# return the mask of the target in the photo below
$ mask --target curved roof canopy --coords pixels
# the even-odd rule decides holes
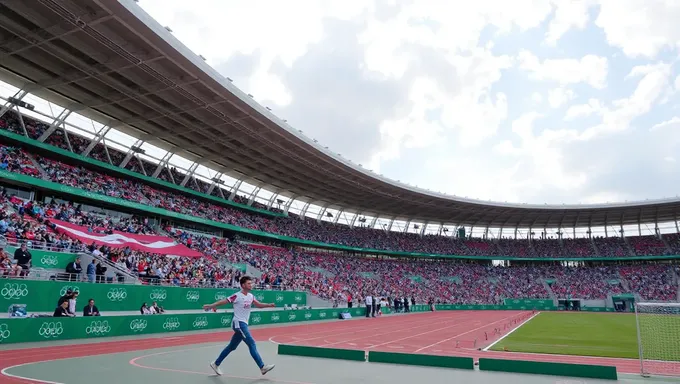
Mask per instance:
[[[99,122],[105,122],[119,130],[143,141],[224,174],[289,198],[305,201],[324,207],[375,217],[412,221],[484,227],[561,228],[618,225],[675,221],[680,210],[680,199],[672,199],[601,205],[540,205],[492,203],[441,194],[402,184],[373,173],[323,148],[260,105],[205,63],[202,58],[189,50],[131,0],[63,0],[59,1],[24,1],[6,2],[0,5],[0,38],[3,42],[0,63],[0,78]]]

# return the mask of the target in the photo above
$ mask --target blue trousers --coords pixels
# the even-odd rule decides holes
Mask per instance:
[[[249,331],[247,323],[242,322],[238,322],[239,327],[237,329],[233,323],[232,328],[234,333],[229,343],[220,354],[215,363],[218,367],[228,355],[237,348],[241,341],[244,341],[248,347],[252,357],[260,369],[265,366],[257,349],[256,344]]]

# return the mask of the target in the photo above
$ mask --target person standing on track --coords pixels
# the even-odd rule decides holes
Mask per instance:
[[[247,276],[242,276],[239,280],[241,291],[237,292],[226,299],[220,300],[214,303],[202,306],[204,310],[213,310],[217,307],[229,303],[233,304],[233,313],[232,328],[234,332],[229,344],[223,350],[215,361],[210,363],[210,366],[218,376],[223,374],[220,368],[221,364],[226,357],[237,348],[241,341],[244,341],[248,347],[251,355],[260,369],[262,375],[264,375],[275,367],[275,365],[265,365],[257,349],[255,341],[251,335],[248,328],[248,323],[252,306],[259,308],[264,308],[275,307],[274,303],[259,303],[250,292],[252,289],[252,279]]]
[[[366,318],[368,318],[371,316],[373,308],[373,297],[369,294],[368,293],[365,297],[366,313]]]

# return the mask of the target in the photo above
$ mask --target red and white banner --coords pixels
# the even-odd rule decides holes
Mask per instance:
[[[99,245],[106,245],[112,248],[122,248],[129,247],[133,250],[166,255],[171,255],[191,257],[197,257],[204,256],[199,252],[191,249],[182,244],[176,244],[172,238],[162,236],[150,235],[142,235],[116,231],[112,234],[104,234],[88,232],[87,227],[76,225],[68,222],[52,219],[49,221],[56,226],[57,232],[62,233],[72,238],[79,240],[89,246],[93,242]]]

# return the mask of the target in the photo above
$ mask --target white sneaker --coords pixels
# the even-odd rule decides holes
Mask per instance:
[[[221,376],[223,374],[219,366],[216,365],[215,362],[211,362],[210,365],[210,366],[217,375]]]
[[[261,372],[263,376],[264,375],[273,369],[276,366],[273,364],[269,365],[265,365],[265,366],[261,368]]]

